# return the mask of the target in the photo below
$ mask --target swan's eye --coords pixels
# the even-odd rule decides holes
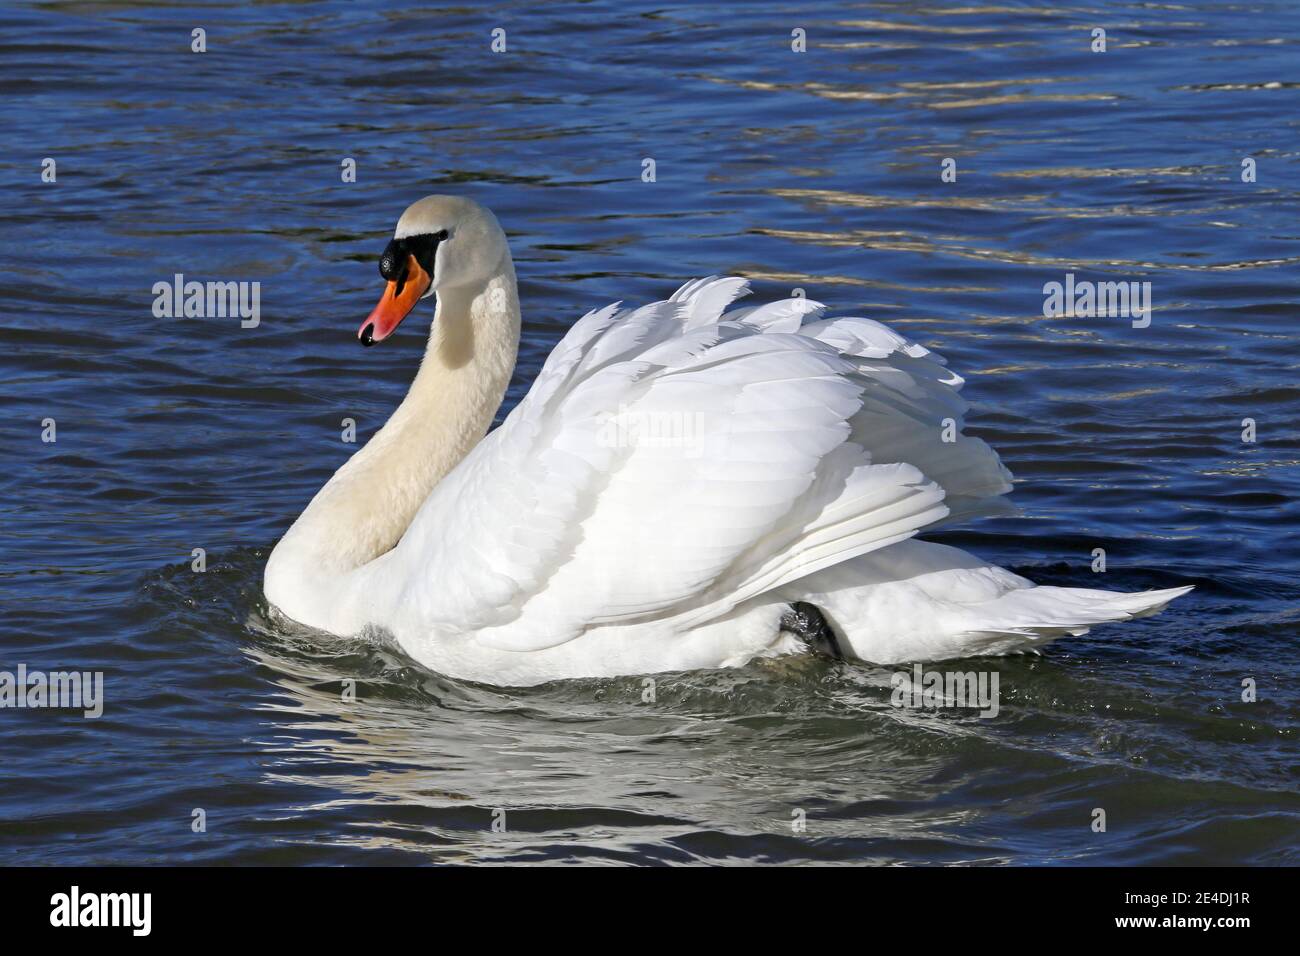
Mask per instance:
[[[428,274],[432,275],[435,256],[438,244],[449,237],[449,231],[445,229],[435,233],[429,233],[391,240],[380,257],[379,268],[382,277],[386,280],[400,283],[404,280],[408,257],[413,254]]]
[[[404,242],[400,240],[392,240],[388,244],[380,258],[379,267],[380,274],[385,280],[394,281],[405,271],[407,256]]]

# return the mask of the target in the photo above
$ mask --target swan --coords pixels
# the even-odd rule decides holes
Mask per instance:
[[[963,381],[940,356],[869,318],[822,318],[823,305],[799,298],[729,310],[748,285],[738,277],[714,277],[688,282],[666,300],[632,309],[610,304],[577,320],[551,353],[530,389],[497,429],[489,431],[515,367],[522,318],[507,236],[490,210],[466,198],[434,195],[407,207],[378,263],[386,290],[356,335],[367,347],[388,338],[421,299],[437,296],[432,331],[410,390],[383,427],[331,477],[275,546],[264,570],[267,603],[293,621],[337,635],[370,635],[392,640],[423,666],[452,677],[502,686],[526,686],[553,680],[739,666],[760,657],[819,651],[883,665],[1031,651],[1097,624],[1152,615],[1191,587],[1132,593],[1039,585],[959,550],[913,537],[935,524],[995,512],[1011,476],[985,441],[961,434]]]

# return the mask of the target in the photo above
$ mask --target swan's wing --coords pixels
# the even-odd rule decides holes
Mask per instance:
[[[399,546],[402,566],[416,569],[405,588],[403,604],[424,626],[466,633],[502,649],[535,650],[566,642],[592,626],[671,619],[685,626],[715,618],[749,597],[862,553],[902,540],[947,515],[944,487],[869,433],[860,414],[906,419],[902,434],[941,413],[961,415],[953,375],[901,338],[886,349],[878,329],[821,323],[799,330],[800,322],[819,307],[797,300],[719,315],[746,286],[742,279],[710,279],[688,284],[669,300],[626,313],[611,306],[582,318],[557,346],[524,401],[434,491]],[[871,334],[871,345],[843,337]]]
[[[872,383],[864,391],[863,407],[853,417],[851,439],[869,448],[875,462],[908,462],[946,489],[950,520],[1010,512],[1012,508],[1001,496],[1011,491],[1011,475],[985,441],[962,433],[968,404],[958,393],[965,380],[946,367],[946,360],[918,344],[909,341],[876,320],[848,316],[805,325],[801,332],[828,344],[855,363],[857,372]]]

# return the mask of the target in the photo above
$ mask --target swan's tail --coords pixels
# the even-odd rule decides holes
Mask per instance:
[[[845,652],[866,661],[884,664],[1037,651],[1059,637],[1084,635],[1094,625],[1132,620],[1158,613],[1176,598],[1193,590],[1190,586],[1130,593],[1084,588],[1037,586],[1024,578],[951,547],[911,539],[818,572],[781,589],[783,598],[811,603],[827,618]]]
[[[961,654],[1003,654],[1037,650],[1059,637],[1083,635],[1094,625],[1132,620],[1157,614],[1173,600],[1193,590],[1191,586],[1140,592],[1116,592],[1094,589],[1047,586],[1035,586],[1011,591],[978,610],[973,608],[958,637],[962,642]]]

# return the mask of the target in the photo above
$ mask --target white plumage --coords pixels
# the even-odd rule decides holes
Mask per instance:
[[[577,321],[553,351],[530,390],[499,428],[479,440],[504,387],[502,351],[512,367],[520,320],[508,252],[479,281],[438,290],[440,307],[423,368],[394,420],[326,486],[272,555],[266,594],[286,615],[339,634],[379,626],[428,667],[460,677],[501,684],[740,664],[759,656],[803,650],[778,624],[792,601],[817,605],[852,656],[883,663],[1022,651],[1097,624],[1152,613],[1189,588],[1133,594],[1039,586],[952,548],[907,539],[940,521],[990,512],[1010,488],[1008,473],[984,441],[959,434],[966,406],[958,393],[963,381],[939,357],[869,318],[820,319],[821,306],[798,299],[724,311],[748,286],[741,278],[709,278],[688,283],[667,300],[633,309],[602,308]],[[457,243],[456,220],[491,214],[465,201],[431,197],[404,228],[450,229],[437,269]],[[465,322],[473,326],[473,357],[457,364],[447,361],[448,344]],[[391,521],[375,494],[396,502]],[[470,392],[496,400],[467,401]]]

